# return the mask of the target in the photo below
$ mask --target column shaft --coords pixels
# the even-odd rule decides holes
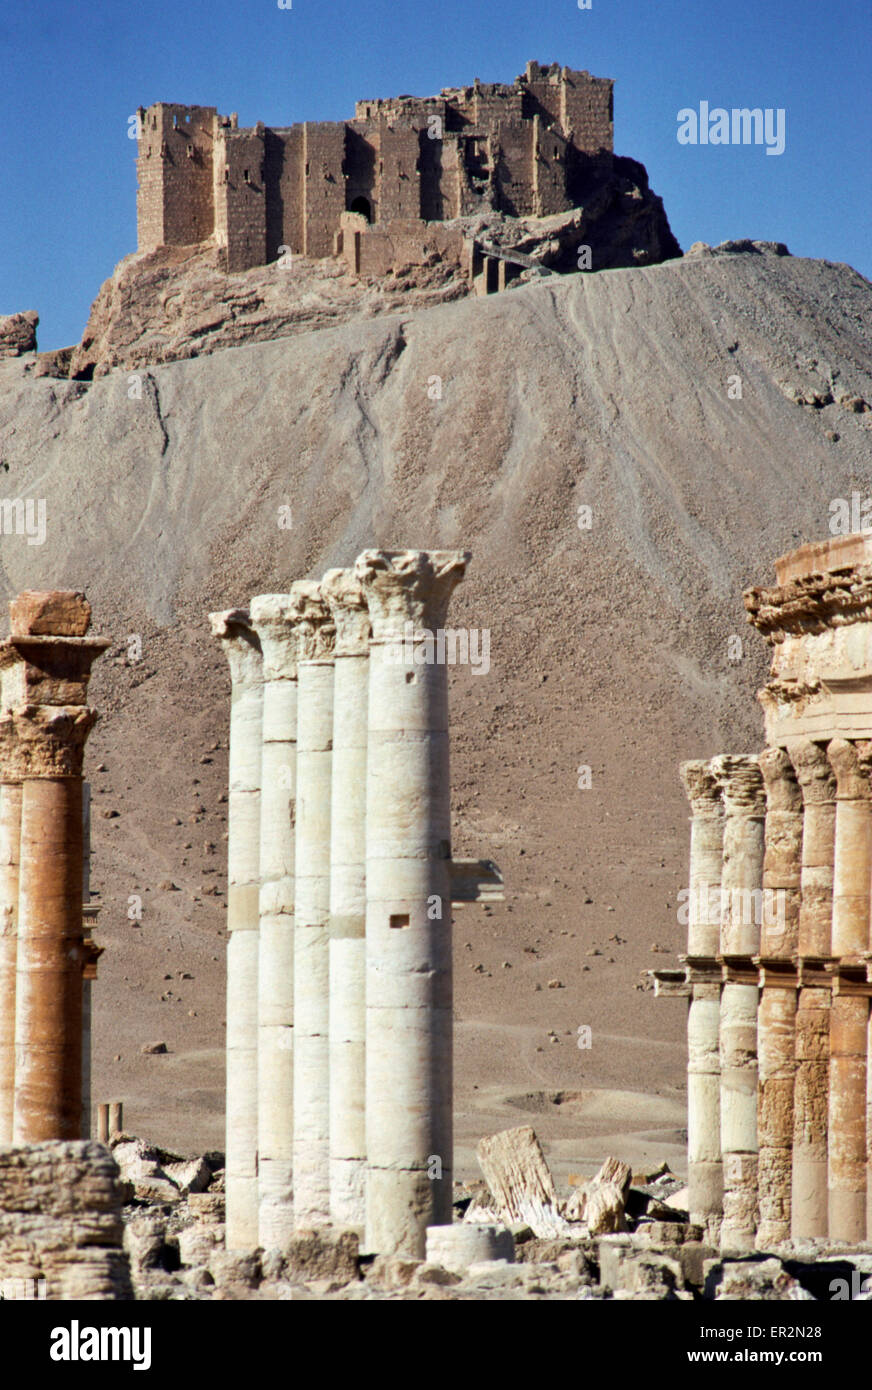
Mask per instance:
[[[79,777],[27,779],[22,785],[21,846],[16,1011],[16,1062],[13,1142],[31,1143],[52,1139],[81,1138],[82,1106],[82,785]]]
[[[298,626],[298,696],[296,822],[296,889],[294,943],[294,1190],[295,1224],[298,1229],[330,1222],[329,1143],[329,938],[331,795],[333,718],[333,653],[335,629],[317,584],[297,583],[290,590],[302,613]]]
[[[831,1240],[860,1242],[866,1239],[866,1053],[869,1012],[869,998],[836,993],[832,999],[830,1022],[829,1101],[828,1110],[828,1235]]]
[[[761,989],[758,1020],[758,1058],[759,1222],[756,1244],[759,1249],[766,1249],[790,1238],[794,1115],[795,1033],[797,993],[795,988],[766,985]]]
[[[796,1023],[796,1071],[795,1078],[792,1206],[792,1238],[797,1239],[824,1237],[828,1234],[827,1158],[829,1022],[830,990],[806,986],[799,989]]]
[[[757,1055],[757,986],[729,981],[724,984],[721,999],[720,1037],[721,1085],[721,1132],[724,1178],[723,1220],[721,1230],[722,1250],[740,1251],[753,1249],[758,1217]]]
[[[837,791],[835,822],[831,955],[859,960],[868,949],[870,920],[870,885],[872,881],[872,790],[869,780],[870,741],[849,741],[837,737],[828,744],[827,756],[836,778]]]
[[[836,781],[822,744],[800,740],[788,749],[803,796],[803,824],[800,915],[799,920],[799,954],[803,957],[828,957],[831,949],[836,803]]]
[[[220,638],[229,662],[231,675],[231,702],[229,756],[226,1072],[226,1247],[233,1250],[254,1250],[258,1245],[257,1060],[258,908],[262,703],[263,697],[261,648],[245,609],[211,615],[213,634]]]
[[[325,574],[321,587],[336,626],[331,807],[329,983],[329,1094],[330,1212],[335,1224],[362,1228],[365,1221],[366,1154],[365,1123],[365,1019],[366,811],[369,616],[362,588],[351,570],[334,570]]]
[[[757,758],[750,756],[722,755],[712,760],[711,768],[722,789],[725,810],[722,878],[721,953],[726,956],[751,956],[759,951],[763,904],[762,880],[764,849],[765,794]]]
[[[704,1227],[709,1239],[718,1240],[723,1208],[723,1173],[720,1128],[720,981],[693,982],[688,1015],[688,1176],[690,1220]],[[680,773],[691,807],[690,893],[688,923],[688,957],[713,959],[719,952],[721,883],[723,857],[724,817],[721,789],[707,762],[695,761],[682,764]]]
[[[251,601],[251,618],[262,643],[264,680],[259,911],[258,1058],[259,1242],[264,1249],[282,1248],[293,1233],[294,958],[296,757],[298,687],[293,606],[289,594],[259,595]]]
[[[13,1134],[17,945],[21,804],[22,797],[21,784],[7,782],[0,785],[0,1144],[12,1144]]]
[[[694,983],[688,1018],[688,1175],[690,1220],[703,1227],[709,1239],[719,1239],[723,1207],[723,1168],[721,1151],[720,1104],[720,984]]]
[[[367,797],[366,1040],[367,1250],[424,1258],[427,1226],[450,1223],[452,1214],[453,1144],[452,974],[450,884],[450,808],[447,676],[445,665],[434,663],[434,632],[443,626],[451,592],[462,577],[468,557],[458,552],[366,552],[357,561],[356,570],[367,594],[373,630],[370,659]],[[402,641],[406,622],[414,625],[414,636]]]

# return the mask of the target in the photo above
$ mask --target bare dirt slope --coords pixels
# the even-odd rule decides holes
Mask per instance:
[[[94,883],[104,903],[98,936],[106,947],[95,992],[95,1099],[124,1098],[127,1128],[188,1149],[222,1146],[225,791],[229,680],[205,614],[350,560],[365,546],[466,546],[474,560],[452,606],[453,623],[491,630],[490,673],[452,670],[455,854],[489,854],[503,867],[506,904],[456,913],[457,1104],[460,1171],[472,1172],[471,1146],[483,1131],[531,1119],[560,1171],[590,1171],[608,1150],[641,1164],[667,1157],[679,1168],[683,1145],[684,1007],[640,989],[646,969],[668,964],[683,942],[675,895],[687,875],[687,809],[676,768],[682,758],[758,748],[761,725],[754,696],[767,666],[764,646],[744,622],[742,587],[769,578],[773,556],[827,532],[831,499],[871,493],[872,292],[850,268],[747,250],[531,285],[504,295],[365,320],[151,369],[136,400],[122,371],[88,384],[32,376],[33,357],[0,363],[0,485],[6,495],[47,499],[48,533],[42,547],[14,535],[0,539],[1,588],[84,586],[93,602],[96,626],[117,639],[91,685],[104,717],[88,745],[94,793]],[[128,633],[142,637],[142,660],[126,660]],[[166,1040],[168,1056],[140,1055],[141,1043]],[[131,895],[144,902],[140,925],[126,916]],[[591,1050],[576,1047],[579,1025],[593,1028]],[[741,377],[742,399],[728,399],[728,377]],[[592,528],[578,528],[580,504],[592,507]],[[291,506],[293,528],[279,529],[279,508]],[[592,768],[592,788],[579,789],[579,766]],[[729,659],[732,634],[744,641],[740,660]]]

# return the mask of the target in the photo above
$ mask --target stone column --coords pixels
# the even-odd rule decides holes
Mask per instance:
[[[711,761],[711,769],[722,791],[725,811],[723,854],[721,928],[721,954],[728,956],[753,956],[759,952],[763,899],[762,884],[766,803],[764,785],[757,758],[750,755],[721,755]]]
[[[870,905],[870,884],[872,880],[872,787],[869,776],[872,741],[835,738],[827,746],[827,757],[836,779],[836,801],[834,847],[831,955],[858,963],[869,949]]]
[[[757,1221],[758,1187],[757,1084],[757,984],[727,975],[721,994],[720,1039],[721,1088],[721,1134],[724,1188],[721,1245],[724,1250],[753,1249]],[[721,954],[727,957],[751,957],[758,953],[763,903],[762,880],[764,847],[765,792],[757,757],[722,755],[712,761],[711,768],[723,792],[725,816],[721,930]]]
[[[294,1216],[297,1229],[330,1222],[329,1141],[329,936],[331,803],[335,626],[317,583],[297,582],[290,589],[296,619],[298,679],[296,822],[296,891],[294,941]]]
[[[846,991],[840,974],[835,974],[830,1019],[828,1126],[828,1235],[831,1240],[863,1241],[866,1234],[866,1041],[869,1006],[866,997]],[[872,788],[869,781],[870,741],[835,738],[827,746],[827,756],[836,778],[836,800],[831,953],[843,963],[858,965],[868,950],[870,919],[870,883],[872,879]]]
[[[453,1167],[452,976],[450,884],[450,805],[447,671],[434,661],[434,633],[444,625],[451,594],[463,575],[469,557],[461,552],[388,551],[365,551],[354,567],[366,591],[372,625],[367,786],[366,1061],[367,1218],[366,1250],[424,1258],[427,1226],[451,1223]],[[415,637],[403,640],[410,623]]]
[[[869,1019],[869,1000],[865,996],[842,991],[843,980],[836,976],[831,1004],[828,1127],[828,1235],[830,1240],[856,1243],[866,1240],[866,1144],[867,1034]]]
[[[758,1056],[759,1222],[755,1244],[763,1250],[790,1238],[791,1211],[796,995],[793,961],[798,946],[803,819],[802,794],[789,758],[782,748],[768,748],[758,757],[767,797],[763,878],[764,908],[761,932],[761,990],[758,1017]]]
[[[794,1120],[792,1210],[792,1238],[799,1239],[826,1237],[828,1232],[828,1167],[827,1144],[828,1110],[828,1078],[830,989],[823,987],[804,985],[799,990],[796,1018],[796,1069],[794,1093]]]
[[[261,796],[259,977],[258,986],[258,1086],[259,1242],[264,1249],[282,1248],[293,1233],[293,1139],[294,891],[297,705],[298,692],[294,611],[288,594],[266,594],[251,599],[251,619],[262,645],[264,682]]]
[[[688,1175],[690,1220],[704,1227],[709,1238],[718,1238],[722,1212],[723,1184],[720,1130],[720,1065],[719,1040],[720,982],[715,980],[693,980],[688,1017]],[[691,805],[690,896],[688,926],[688,957],[713,959],[719,952],[721,875],[723,854],[724,814],[720,788],[707,762],[693,761],[682,764],[680,774]]]
[[[866,1240],[872,1243],[872,999],[870,999],[867,1024],[866,1061],[867,1080],[866,1093]],[[872,984],[872,959],[867,964],[867,984]]]
[[[789,746],[788,750],[803,797],[803,828],[801,886],[801,903],[799,921],[799,953],[801,957],[826,957],[830,956],[833,897],[833,878],[836,807],[836,779],[822,744],[803,740]]]
[[[261,646],[246,609],[235,609],[210,615],[212,632],[220,641],[229,662],[231,678],[231,701],[229,759],[226,1070],[226,1247],[231,1250],[252,1250],[258,1245],[257,1182],[257,1094],[258,898],[259,874],[261,747],[263,688]]]
[[[15,1061],[15,1015],[21,806],[22,796],[21,784],[4,780],[0,786],[0,1145],[12,1144],[13,1130]]]
[[[794,1128],[791,1233],[794,1239],[826,1237],[828,1229],[828,1184],[827,1131],[828,1125],[829,989],[814,982],[802,966],[796,1017],[796,1067],[794,1093]],[[799,961],[831,956],[837,783],[824,744],[799,739],[787,747],[803,796],[804,815],[799,928]]]
[[[758,1249],[767,1249],[790,1238],[791,1226],[792,1165],[794,1130],[794,1100],[797,991],[793,983],[769,983],[764,969],[758,1016],[758,1058],[759,1062],[758,1111],[759,1164],[758,1169],[759,1215],[756,1243]]]
[[[791,960],[798,950],[803,838],[803,796],[790,759],[783,748],[766,748],[758,760],[766,794],[763,873],[764,907],[761,931],[761,956]]]
[[[92,663],[110,643],[104,639],[86,637],[91,609],[83,595],[69,590],[44,593],[25,592],[10,603],[11,636],[0,645],[0,663],[4,668],[4,709],[0,717],[0,745],[15,751],[21,783],[21,805],[13,1137],[15,1143],[80,1138],[82,1127],[82,984],[85,959],[82,902],[82,768],[85,742],[98,714],[85,704]],[[6,699],[17,684],[17,699]]]
[[[366,816],[369,614],[362,586],[352,570],[330,570],[320,584],[336,627],[334,683],[334,717],[331,806],[329,969],[329,1068],[330,1210],[333,1223],[362,1228],[365,1220],[365,1023]]]

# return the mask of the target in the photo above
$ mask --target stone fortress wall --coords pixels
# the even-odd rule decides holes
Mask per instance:
[[[578,206],[591,159],[613,154],[613,81],[563,67],[530,62],[512,85],[476,83],[421,99],[407,96],[358,102],[351,122],[304,122],[285,128],[239,128],[236,115],[221,116],[215,108],[158,103],[139,110],[138,177],[138,248],[141,253],[169,245],[191,245],[213,240],[225,253],[228,272],[276,261],[281,248],[316,259],[343,253],[358,273],[384,273],[385,241],[374,237],[372,257],[360,248],[370,226],[388,230],[403,254],[420,256],[433,224],[491,209],[513,216],[548,216]],[[357,213],[356,237],[348,238],[341,222],[345,213]]]

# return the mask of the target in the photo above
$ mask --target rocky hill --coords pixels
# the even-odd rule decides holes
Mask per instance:
[[[137,362],[141,391],[117,368],[90,382],[43,376],[34,352],[0,362],[0,452],[6,497],[46,499],[45,544],[15,534],[0,538],[0,581],[5,596],[25,587],[84,587],[113,648],[96,669],[92,696],[105,715],[91,739],[87,766],[94,786],[94,883],[104,902],[97,935],[106,948],[95,990],[95,1099],[124,1098],[126,1127],[173,1147],[222,1145],[225,790],[229,679],[205,614],[353,559],[364,546],[466,546],[474,559],[452,605],[453,623],[491,630],[490,671],[452,670],[455,853],[493,856],[506,876],[505,904],[457,911],[455,937],[460,1175],[475,1172],[470,1147],[481,1133],[529,1118],[546,1141],[555,1171],[593,1171],[605,1151],[641,1164],[683,1157],[684,1008],[647,992],[644,973],[681,949],[676,895],[687,874],[687,808],[676,771],[680,759],[759,748],[762,728],[754,696],[767,666],[762,643],[745,625],[741,589],[771,577],[774,556],[827,533],[831,500],[872,494],[872,291],[848,266],[792,258],[762,244],[736,243],[653,266],[539,280],[493,297],[354,314],[343,322],[160,365]],[[590,1052],[575,1046],[582,1024],[594,1030]],[[143,900],[141,923],[127,916],[133,896]],[[591,767],[591,789],[579,788],[579,767]],[[157,1039],[167,1054],[140,1052]]]

